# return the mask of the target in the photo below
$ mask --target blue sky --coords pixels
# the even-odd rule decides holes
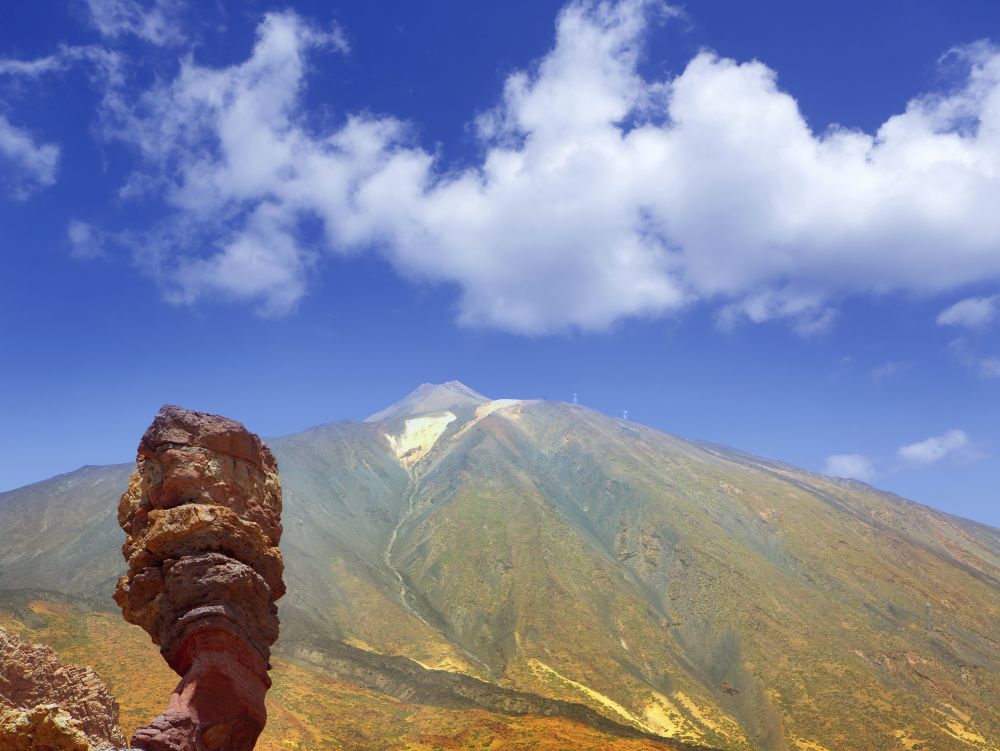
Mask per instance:
[[[83,465],[131,460],[138,436],[160,404],[170,401],[235,417],[267,436],[338,419],[365,417],[421,383],[457,379],[491,396],[570,399],[659,428],[862,480],[948,511],[999,525],[1000,247],[1000,46],[1000,11],[993,2],[837,3],[695,1],[679,7],[656,2],[465,2],[218,3],[83,0],[4,4],[0,9],[0,351],[4,357],[0,395],[0,488],[11,488]]]

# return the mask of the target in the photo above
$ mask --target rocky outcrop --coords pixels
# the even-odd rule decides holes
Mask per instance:
[[[118,726],[119,708],[108,688],[91,669],[61,662],[50,647],[27,643],[0,628],[0,749],[8,750],[21,748],[86,749],[125,745]],[[33,737],[40,745],[30,746]]]
[[[104,751],[106,746],[98,745],[82,731],[81,724],[73,718],[56,704],[37,705],[30,709],[12,709],[0,710],[0,748],[4,751]]]
[[[142,626],[160,647],[161,654],[181,678],[164,713],[132,736],[132,746],[150,751],[250,751],[266,722],[264,698],[269,687],[270,647],[279,635],[276,602],[284,593],[282,557],[278,549],[281,532],[281,490],[276,462],[268,447],[236,421],[167,405],[161,409],[139,444],[136,470],[119,505],[119,522],[127,535],[123,553],[128,562],[128,574],[120,579],[114,596],[127,621]]]

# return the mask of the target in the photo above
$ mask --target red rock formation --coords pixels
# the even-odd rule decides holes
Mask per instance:
[[[124,746],[124,739],[118,726],[119,708],[108,688],[94,672],[88,668],[61,662],[50,647],[27,643],[0,628],[0,718],[0,748],[5,750],[22,747],[31,748],[28,743],[41,743],[41,737],[48,738],[47,745],[39,745],[35,748],[78,748]]]
[[[268,447],[236,421],[165,405],[140,441],[136,470],[119,506],[119,521],[127,536],[123,550],[129,573],[120,580],[114,597],[128,621],[142,626],[160,646],[161,654],[181,678],[164,713],[132,736],[132,746],[150,751],[251,751],[267,719],[263,700],[271,682],[268,676],[270,647],[279,635],[275,601],[284,594],[282,557],[278,549],[281,532],[281,491],[276,462]]]

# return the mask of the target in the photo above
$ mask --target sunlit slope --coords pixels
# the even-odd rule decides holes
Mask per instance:
[[[353,686],[278,658],[271,673],[274,684],[267,698],[268,724],[256,747],[261,751],[320,751],[326,749],[348,751],[439,751],[443,749],[509,751],[561,751],[568,748],[577,751],[676,751],[674,745],[652,741],[619,738],[558,717],[524,716],[513,717],[477,710],[457,711],[399,701],[385,695]],[[121,724],[126,737],[161,711],[178,678],[159,656],[158,651],[141,629],[127,624],[115,615],[82,610],[65,600],[30,598],[0,598],[0,625],[28,639],[53,645],[62,658],[93,667],[114,693],[121,707]]]
[[[527,690],[588,696],[595,707],[709,742],[770,748],[813,743],[832,749],[873,748],[902,735],[941,748],[997,748],[1000,737],[1000,537],[997,530],[931,511],[856,483],[844,483],[670,436],[571,405],[541,402],[504,409],[439,443],[418,472],[415,511],[402,529],[397,559],[421,614],[488,665],[495,675]]]

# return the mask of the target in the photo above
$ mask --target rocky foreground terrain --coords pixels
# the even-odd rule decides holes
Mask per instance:
[[[119,727],[119,707],[106,685],[90,668],[61,662],[51,647],[28,643],[0,628],[0,749],[7,751],[31,751],[48,747],[55,751],[87,751],[91,748],[111,747],[120,748],[126,744]]]

